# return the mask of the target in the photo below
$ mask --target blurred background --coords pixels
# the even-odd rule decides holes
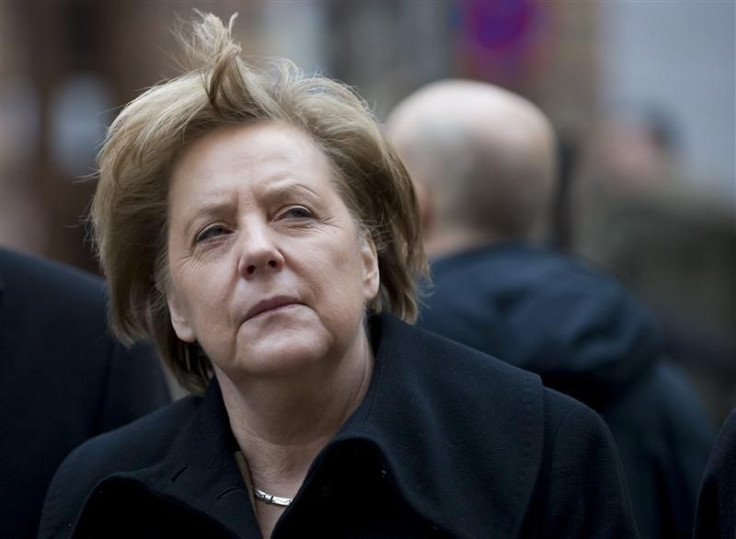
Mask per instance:
[[[520,93],[539,105],[552,119],[560,138],[560,188],[549,240],[562,250],[577,253],[612,272],[651,307],[660,320],[672,357],[690,372],[716,424],[736,402],[736,41],[734,1],[682,0],[617,1],[525,0],[293,0],[189,1],[1,0],[0,4],[0,245],[42,255],[97,272],[84,221],[94,189],[95,155],[107,126],[122,106],[148,87],[176,72],[170,28],[176,17],[189,18],[194,7],[226,17],[240,13],[234,30],[247,55],[257,57],[287,56],[308,72],[318,71],[354,86],[382,119],[396,102],[420,85],[446,76],[486,80]]]

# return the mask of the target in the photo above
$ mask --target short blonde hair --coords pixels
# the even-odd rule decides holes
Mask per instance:
[[[168,281],[167,253],[168,189],[172,168],[179,155],[197,138],[227,125],[272,121],[290,124],[306,132],[325,153],[335,168],[339,192],[358,223],[370,236],[377,249],[381,281],[378,296],[369,307],[379,312],[382,308],[408,321],[414,321],[417,311],[416,276],[427,273],[416,201],[409,176],[365,103],[345,85],[321,76],[305,76],[290,61],[276,61],[270,70],[245,63],[231,33],[234,15],[226,28],[215,15],[199,13],[191,28],[178,33],[188,55],[190,68],[180,76],[153,87],[127,105],[111,125],[99,156],[99,182],[92,206],[91,217],[97,249],[110,291],[110,316],[113,330],[124,342],[152,337],[169,368],[183,387],[198,394],[206,389],[212,374],[212,365],[198,345],[181,342],[173,331],[166,300]]]

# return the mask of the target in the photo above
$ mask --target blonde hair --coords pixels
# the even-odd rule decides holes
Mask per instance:
[[[212,375],[212,365],[199,347],[179,340],[173,330],[166,300],[168,282],[167,249],[168,184],[173,164],[192,141],[223,126],[277,120],[305,131],[325,153],[335,168],[339,192],[358,223],[370,236],[377,249],[381,282],[378,296],[369,307],[377,311],[384,309],[407,321],[414,321],[417,311],[416,275],[426,274],[426,262],[421,244],[419,218],[415,195],[406,171],[365,103],[345,85],[321,76],[306,76],[287,60],[276,61],[270,70],[249,65],[240,57],[241,49],[232,39],[233,15],[227,28],[217,16],[197,12],[197,21],[178,34],[187,52],[190,68],[181,76],[152,87],[125,107],[110,127],[99,157],[99,182],[92,206],[91,219],[99,256],[110,289],[110,316],[113,330],[125,343],[140,338],[153,338],[161,355],[181,385],[192,392],[203,392]]]

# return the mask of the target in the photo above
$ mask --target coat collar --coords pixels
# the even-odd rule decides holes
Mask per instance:
[[[348,474],[356,465],[354,460],[335,458],[346,445],[359,446],[366,459],[376,463],[411,507],[428,521],[456,536],[480,536],[493,532],[505,536],[517,534],[537,477],[543,444],[542,393],[538,377],[410,327],[389,315],[382,315],[371,320],[371,334],[377,362],[370,386],[363,402],[327,447],[317,456],[293,505],[283,514],[282,521],[299,505],[299,498],[312,491],[326,463],[340,461]],[[238,446],[231,432],[219,385],[214,379],[192,420],[183,427],[168,452],[155,466],[115,476],[137,482],[161,495],[171,497],[215,519],[234,536],[258,535],[258,526],[234,456]]]
[[[253,511],[248,493],[239,471],[235,457],[238,446],[231,431],[219,384],[214,379],[191,421],[182,428],[168,451],[156,465],[127,473],[116,474],[113,478],[132,481],[162,496],[171,498],[207,516],[216,522],[234,537],[248,536],[259,537],[260,532]]]
[[[391,316],[383,315],[372,324],[372,342],[377,343],[375,373],[365,400],[336,437],[333,443],[351,439],[368,441],[381,451],[401,496],[420,514],[454,535],[486,536],[491,532],[504,536],[517,535],[534,487],[542,457],[543,433],[543,397],[539,377],[411,327]]]

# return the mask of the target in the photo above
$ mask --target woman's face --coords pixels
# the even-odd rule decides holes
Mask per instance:
[[[339,360],[357,347],[366,303],[378,293],[379,279],[377,257],[372,243],[363,236],[332,182],[333,174],[325,155],[308,136],[295,128],[271,123],[223,128],[203,137],[187,149],[174,166],[169,195],[168,261],[171,280],[167,294],[174,330],[182,341],[199,343],[213,363],[231,379],[247,376],[282,376],[296,373],[310,365]]]

